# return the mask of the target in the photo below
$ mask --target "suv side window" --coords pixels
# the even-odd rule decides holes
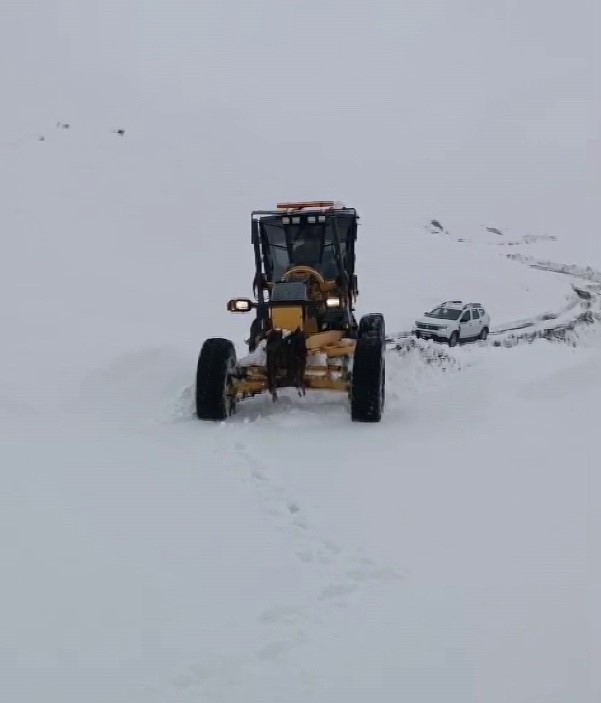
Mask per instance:
[[[480,319],[480,313],[478,309],[473,309],[472,312],[473,319],[476,320]]]
[[[469,322],[470,320],[470,312],[471,311],[468,310],[464,311],[460,319],[460,322]]]

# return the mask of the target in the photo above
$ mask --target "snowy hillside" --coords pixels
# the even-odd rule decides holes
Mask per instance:
[[[0,10],[0,85],[5,102],[0,139],[0,330],[0,701],[9,703],[567,703],[593,703],[601,698],[601,482],[598,468],[601,383],[601,252],[599,233],[599,9],[579,1],[567,8],[508,7],[502,12],[466,3],[344,5],[331,0],[277,9],[265,1],[219,5],[61,2],[13,4]],[[248,401],[225,423],[201,423],[193,416],[193,385],[198,349],[207,336],[230,337],[243,354],[250,319],[225,312],[227,298],[252,294],[249,211],[287,199],[337,197],[360,212],[357,267],[360,293],[357,314],[381,310],[388,324],[386,413],[380,425],[353,425],[342,395],[284,393],[277,404],[265,395]],[[416,315],[451,297],[483,302],[492,316],[488,341],[452,348],[410,336]]]

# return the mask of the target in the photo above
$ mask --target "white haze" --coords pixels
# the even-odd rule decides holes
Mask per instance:
[[[597,2],[330,2],[249,2],[24,0],[0,3],[0,565],[0,701],[8,703],[522,703],[595,703],[601,698],[599,412],[601,352],[599,296],[600,236],[601,5]],[[404,331],[425,308],[456,295],[485,302],[496,330],[525,321],[527,332],[589,314],[564,343],[525,339],[450,349],[425,342],[404,354],[387,353],[387,412],[379,426],[351,425],[345,398],[327,395],[252,399],[226,424],[200,423],[192,413],[196,355],[205,337],[225,334],[243,354],[249,319],[224,312],[229,296],[250,294],[253,270],[248,213],[284,199],[339,197],[363,216],[358,240],[359,313],[382,310],[390,333]],[[537,269],[525,264],[548,261],[578,266]],[[431,218],[440,219],[449,234],[426,231]],[[591,291],[590,310],[571,284]],[[523,235],[558,235],[526,244]]]

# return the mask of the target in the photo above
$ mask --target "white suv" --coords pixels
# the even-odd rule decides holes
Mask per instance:
[[[420,319],[416,320],[413,332],[417,338],[431,338],[438,341],[446,341],[450,346],[454,346],[459,342],[479,340],[485,340],[488,336],[490,325],[490,316],[483,307],[481,303],[464,303],[460,301],[448,301],[442,303],[429,312],[425,313]]]

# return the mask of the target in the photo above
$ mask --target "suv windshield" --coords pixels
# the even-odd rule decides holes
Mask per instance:
[[[440,319],[455,320],[459,319],[462,311],[453,308],[438,307],[431,311],[432,312],[425,313],[426,316]]]
[[[339,272],[336,264],[332,228],[330,221],[323,223],[309,223],[303,218],[300,223],[284,224],[279,220],[261,223],[263,248],[267,260],[265,262],[267,274],[271,280],[278,281],[290,266],[304,265],[312,267],[322,274],[326,280],[335,279]],[[351,221],[347,218],[339,218],[337,223],[342,262],[345,266],[346,243]]]

